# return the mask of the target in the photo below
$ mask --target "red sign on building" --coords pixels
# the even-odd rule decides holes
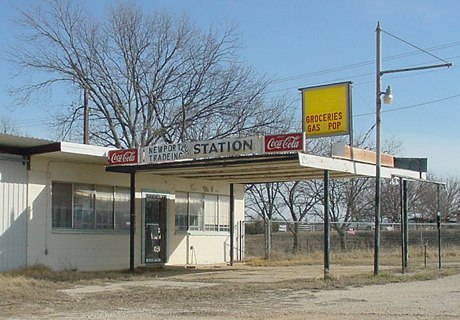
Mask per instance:
[[[108,156],[109,164],[112,165],[136,164],[138,163],[138,149],[125,149],[123,150],[115,150],[109,151]]]
[[[303,133],[293,133],[291,134],[287,134],[264,136],[264,152],[268,153],[271,152],[280,152],[299,151],[303,150]]]

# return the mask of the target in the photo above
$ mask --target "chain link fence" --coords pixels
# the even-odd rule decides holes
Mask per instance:
[[[245,259],[251,259],[260,258],[274,260],[283,260],[287,263],[323,264],[324,255],[324,223],[291,222],[281,221],[258,221],[245,223]],[[441,224],[441,228],[439,233],[436,223],[408,223],[408,267],[438,266],[439,262],[443,264],[455,264],[460,265],[460,224],[452,223]],[[374,241],[374,224],[369,222],[344,223],[330,223],[330,264],[373,265]],[[401,267],[403,262],[401,225],[397,223],[382,223],[380,237],[380,266],[385,267]]]

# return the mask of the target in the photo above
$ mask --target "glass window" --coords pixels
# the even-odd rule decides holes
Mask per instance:
[[[129,229],[130,189],[117,187],[85,184],[77,184],[57,182],[52,182],[52,228],[96,229],[108,230],[119,229]]]
[[[189,230],[203,230],[203,221],[204,207],[204,203],[203,194],[195,193],[190,193],[189,196]]]
[[[177,194],[176,192],[175,203],[175,230],[178,231],[186,231],[188,228],[188,194],[186,193],[178,192]]]
[[[72,184],[68,183],[64,183],[52,182],[52,226],[56,228],[72,228]]]
[[[94,186],[86,184],[75,184],[74,189],[74,199],[73,212],[74,216],[73,223],[73,228],[84,229],[94,229],[95,225],[94,202]]]
[[[130,188],[124,188],[118,187],[115,188],[114,211],[114,229],[129,229],[130,225]]]
[[[206,194],[194,193],[176,192],[175,207],[175,227],[176,231],[185,231],[189,230],[200,231],[229,231],[229,218],[230,196],[221,196]]]
[[[205,220],[204,230],[213,231],[217,231],[218,229],[218,219],[217,215],[218,211],[218,199],[217,195],[204,195],[204,222]]]
[[[230,197],[228,196],[219,196],[219,216],[218,220],[219,227],[219,231],[229,231],[229,223]]]
[[[113,229],[114,198],[114,188],[109,186],[96,186],[95,201],[95,229]]]

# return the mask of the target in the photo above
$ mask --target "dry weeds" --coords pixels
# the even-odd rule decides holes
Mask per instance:
[[[81,313],[89,313],[102,310],[129,309],[142,310],[146,305],[167,306],[176,310],[193,310],[197,310],[198,315],[205,309],[206,316],[212,317],[212,309],[225,308],[230,300],[237,305],[256,300],[270,305],[270,301],[275,301],[280,294],[300,292],[305,296],[319,290],[339,289],[389,283],[428,280],[460,273],[460,268],[449,267],[442,269],[413,269],[404,275],[399,274],[399,270],[386,270],[374,277],[371,272],[363,273],[361,269],[355,269],[357,274],[345,275],[333,274],[327,278],[302,274],[303,267],[287,267],[281,263],[284,259],[279,259],[276,267],[253,267],[245,265],[225,268],[199,268],[195,269],[179,268],[168,268],[160,269],[140,268],[134,275],[125,271],[111,272],[77,272],[73,271],[53,272],[44,267],[40,266],[16,272],[0,273],[0,318],[25,318],[32,315],[45,318],[50,314],[70,314],[76,310]],[[184,283],[197,282],[214,284],[209,286],[195,286],[191,285],[179,286],[155,285],[156,282],[169,282]],[[299,271],[282,280],[277,279],[272,275],[285,272],[288,268]],[[106,290],[110,284],[127,283],[116,290]],[[68,294],[73,288],[83,288],[79,294]],[[91,287],[98,287],[103,290],[90,290]],[[259,281],[261,276],[269,281]],[[359,255],[355,255],[352,259],[359,259]]]
[[[313,265],[322,264],[324,253],[321,251],[310,252],[307,254],[300,253],[295,255],[291,253],[277,251],[273,251],[269,260],[262,257],[249,257],[246,262],[250,266],[276,266]],[[331,264],[335,264],[351,266],[369,265],[373,263],[373,250],[369,249],[361,249],[363,250],[343,251],[333,251],[330,256]],[[381,265],[399,267],[401,263],[401,255],[400,248],[389,249],[381,250],[380,255]],[[425,258],[425,251],[423,247],[417,246],[409,247],[410,259],[410,263],[416,266],[423,266]],[[442,261],[450,264],[454,263],[460,265],[460,248],[448,248],[442,250]],[[431,248],[426,251],[427,260],[433,265],[437,265],[438,261],[438,251]]]

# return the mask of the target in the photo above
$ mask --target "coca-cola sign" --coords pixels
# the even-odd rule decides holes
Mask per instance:
[[[109,164],[112,165],[134,164],[138,164],[138,150],[136,149],[127,149],[123,150],[117,150],[109,151],[108,156]]]
[[[287,134],[264,136],[264,152],[268,153],[273,152],[280,152],[299,151],[303,151],[303,133],[294,133],[290,134]]]

